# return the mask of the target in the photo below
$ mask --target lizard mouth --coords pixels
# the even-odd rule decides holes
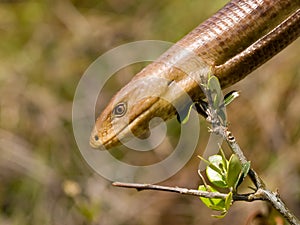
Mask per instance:
[[[93,148],[101,150],[108,150],[119,145],[120,145],[121,141],[122,141],[127,138],[129,139],[131,135],[140,136],[147,132],[146,128],[141,130],[140,129],[135,133],[139,135],[135,135],[132,128],[136,127],[140,127],[138,126],[134,126],[139,123],[144,119],[142,118],[147,118],[147,114],[155,111],[157,107],[156,106],[161,98],[155,98],[155,99],[148,107],[144,107],[142,111],[129,123],[125,126],[118,130],[114,130],[113,126],[112,125],[113,134],[110,138],[103,141],[101,140],[101,136],[99,136],[98,131],[96,126],[94,127],[90,137],[90,146]],[[148,120],[145,122],[149,122]],[[146,127],[146,124],[145,126],[142,127]]]
[[[105,145],[99,142],[99,139],[101,138],[99,138],[96,126],[94,126],[93,130],[90,137],[89,143],[92,148],[101,150],[105,150]]]

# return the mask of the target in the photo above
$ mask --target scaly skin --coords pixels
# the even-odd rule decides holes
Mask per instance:
[[[186,105],[187,98],[184,93],[188,94],[194,102],[204,97],[200,87],[201,79],[211,73],[219,78],[222,87],[227,87],[237,82],[279,52],[296,39],[300,33],[300,0],[232,0],[214,15],[197,27],[173,46],[154,62],[147,66],[113,97],[105,109],[97,119],[90,138],[90,145],[94,148],[109,149],[120,144],[120,140],[130,139],[132,133],[137,136],[141,136],[147,133],[149,121],[156,116],[166,120],[173,118],[177,114],[174,105],[180,109]]]

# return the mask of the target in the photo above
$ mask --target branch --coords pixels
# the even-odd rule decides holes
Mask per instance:
[[[284,217],[290,224],[295,225],[299,225],[300,223],[299,219],[290,211],[282,200],[277,192],[273,192],[269,190],[265,189],[259,189],[256,193],[257,197],[262,197],[263,199],[268,201],[280,214],[284,216]]]
[[[115,186],[126,188],[134,188],[138,190],[138,191],[147,190],[152,190],[169,192],[173,192],[185,195],[190,195],[199,197],[212,198],[222,199],[226,199],[227,195],[222,193],[216,192],[210,192],[184,188],[176,187],[165,186],[148,184],[131,183],[121,182],[113,182],[112,185]],[[244,201],[251,202],[257,200],[264,200],[264,196],[256,195],[252,193],[248,193],[250,194],[234,194],[233,196],[233,200],[236,201]]]
[[[173,187],[156,185],[148,184],[128,183],[119,182],[115,182],[111,184],[114,186],[116,186],[128,188],[134,188],[138,190],[138,191],[147,190],[154,190],[170,192],[174,192],[186,195],[191,195],[196,196],[209,198],[213,198],[226,199],[227,194],[225,194],[217,192],[212,192],[202,191],[191,189],[177,187]]]
[[[277,192],[275,193],[267,189],[263,181],[253,169],[250,169],[248,174],[251,179],[255,185],[257,189],[253,196],[255,196],[255,199],[259,198],[263,200],[267,200],[290,224],[295,225],[299,225],[300,223],[300,222],[296,216],[292,213],[281,199]],[[215,127],[214,127],[212,131],[213,132],[220,135],[224,138],[231,149],[238,157],[242,163],[246,163],[248,161],[247,160],[238,144],[237,144],[236,140],[232,134],[227,128],[220,125]]]
[[[255,171],[251,168],[248,174],[251,179],[255,185],[257,189],[255,193],[250,197],[254,197],[254,199],[259,199],[268,201],[290,224],[295,225],[300,225],[299,219],[292,213],[281,199],[279,195],[267,189],[263,181]],[[212,127],[211,131],[217,134],[222,136],[229,146],[234,154],[238,157],[242,164],[247,163],[247,160],[242,151],[235,138],[232,134],[228,129],[228,128],[222,125],[222,122],[214,109],[213,110],[212,104],[209,104],[210,110],[207,112],[211,112],[209,116],[212,123]],[[205,91],[208,93],[210,91]]]
[[[300,225],[300,222],[297,218],[288,208],[277,193],[271,191],[266,188],[262,180],[252,168],[249,172],[250,177],[258,189],[253,193],[245,194],[241,194],[233,193],[233,201],[244,201],[249,202],[259,200],[265,200],[269,202],[291,225]],[[115,186],[127,188],[134,188],[139,191],[146,190],[152,190],[169,192],[173,192],[185,195],[189,195],[201,197],[210,198],[226,199],[227,195],[222,193],[216,192],[199,191],[199,190],[175,187],[147,184],[129,183],[119,182],[115,182],[111,185]],[[222,135],[229,145],[234,153],[238,156],[242,163],[246,163],[247,160],[243,153],[232,134],[227,129],[220,129],[217,133]],[[221,130],[224,132],[219,132]]]
[[[206,113],[206,120],[211,123],[212,126],[211,131],[216,134],[222,136],[229,146],[234,154],[237,156],[242,164],[246,164],[248,161],[242,151],[235,138],[232,134],[228,129],[226,120],[223,116],[224,112],[223,104],[219,105],[219,102],[222,98],[220,88],[220,84],[218,84],[218,80],[213,76],[206,81],[204,77],[202,81],[204,85],[202,89],[206,96],[208,101]],[[274,208],[285,218],[286,218],[289,223],[293,225],[300,225],[300,222],[297,218],[287,207],[281,199],[279,195],[267,189],[263,181],[254,170],[250,168],[248,174],[251,179],[257,188],[255,192],[251,197],[260,198],[266,200],[271,203]]]

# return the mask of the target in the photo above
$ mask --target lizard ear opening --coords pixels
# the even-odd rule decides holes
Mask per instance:
[[[125,102],[121,102],[117,104],[114,108],[112,112],[113,117],[120,117],[124,116],[127,110],[127,104]]]

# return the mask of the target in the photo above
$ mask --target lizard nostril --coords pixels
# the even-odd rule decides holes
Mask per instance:
[[[94,138],[97,142],[99,139],[98,135],[95,135]]]

